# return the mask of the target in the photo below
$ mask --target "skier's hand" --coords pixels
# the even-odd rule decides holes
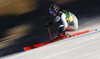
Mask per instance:
[[[47,21],[46,26],[50,26],[52,23],[53,22],[48,22]]]

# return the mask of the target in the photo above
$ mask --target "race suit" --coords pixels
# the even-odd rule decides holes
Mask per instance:
[[[73,31],[78,29],[78,21],[75,15],[70,12],[66,10],[62,10],[61,12],[60,10],[55,18],[53,23],[58,22],[60,19],[62,22],[63,23],[59,26],[58,30],[59,28],[59,33],[62,33],[66,31],[66,30],[69,31]]]

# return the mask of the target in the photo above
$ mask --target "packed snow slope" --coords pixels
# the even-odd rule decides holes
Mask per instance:
[[[96,15],[98,16],[88,17],[83,19],[78,23],[81,23],[81,26],[78,27],[81,28],[77,31],[76,32],[88,30],[94,29],[98,29],[98,31],[94,31],[90,33],[78,36],[71,38],[65,39],[51,44],[38,48],[28,51],[12,55],[10,55],[3,58],[6,59],[67,59],[65,58],[70,59],[99,59],[100,57],[100,46],[99,48],[100,44],[100,34],[99,36],[100,32],[100,27],[97,25],[100,25],[100,21],[99,18],[100,20],[100,15]],[[87,21],[88,18],[88,20],[90,19],[91,21]]]

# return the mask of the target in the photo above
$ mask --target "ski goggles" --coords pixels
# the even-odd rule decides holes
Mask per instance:
[[[54,14],[54,11],[50,11],[51,14]]]

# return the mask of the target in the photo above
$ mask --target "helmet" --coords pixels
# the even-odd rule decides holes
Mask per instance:
[[[58,13],[58,12],[60,9],[58,5],[56,4],[54,4],[49,7],[49,11],[51,14]]]

